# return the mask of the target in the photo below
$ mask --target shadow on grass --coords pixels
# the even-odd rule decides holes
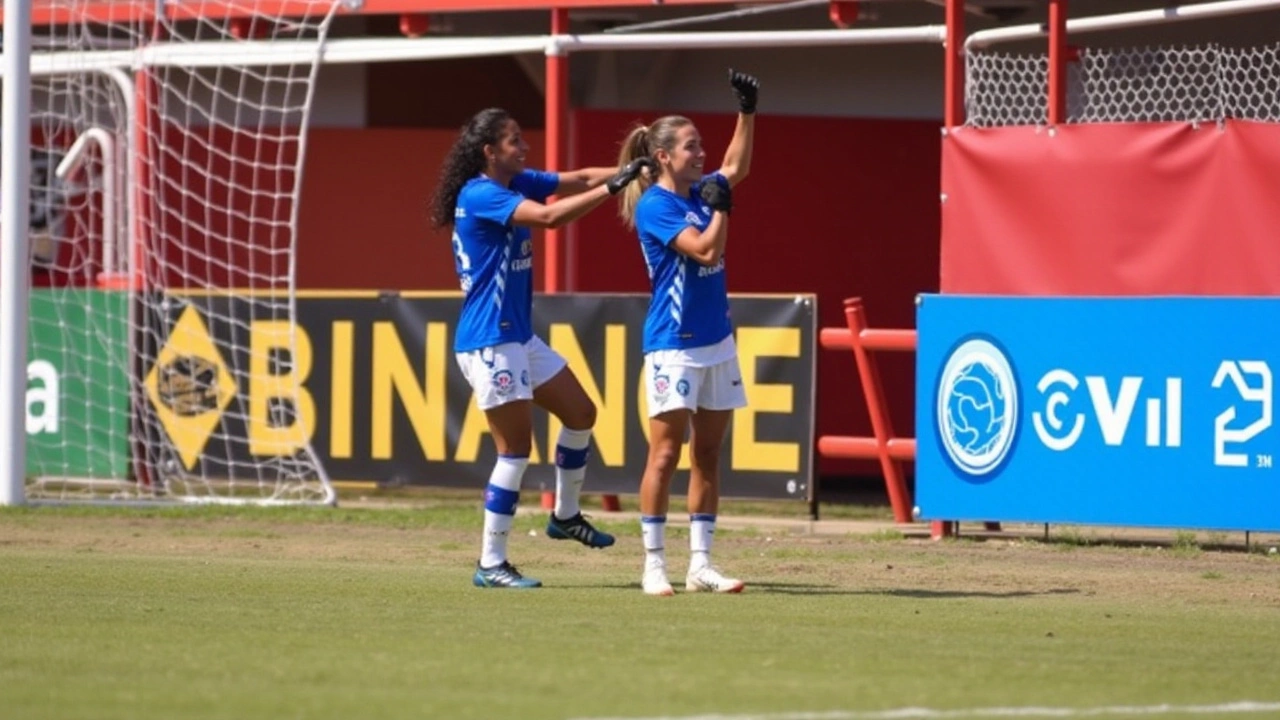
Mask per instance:
[[[980,591],[964,591],[903,589],[873,590],[850,588],[842,588],[827,584],[812,584],[764,582],[748,584],[748,590],[754,587],[770,593],[798,595],[852,595],[897,597],[923,599],[982,598],[1006,598],[1055,595],[1078,594],[1080,590],[1073,588],[1057,588],[1040,591],[1008,591],[1002,592]]]
[[[958,591],[936,590],[901,590],[869,591],[865,594],[882,595],[920,599],[984,598],[1013,598],[1055,595],[1068,595],[1081,593],[1080,589],[1070,588],[1056,588],[1042,591],[1033,591],[1017,590],[997,592],[991,591]]]
[[[866,591],[839,587],[830,585],[766,582],[746,582],[745,594],[761,592],[806,595],[845,595],[868,594]],[[594,582],[569,582],[546,586],[542,589],[555,590],[621,590],[638,593],[642,588],[639,582],[608,583]],[[708,594],[685,591],[683,577],[677,582],[673,579],[673,585],[677,594]]]
[[[803,596],[830,596],[835,595],[858,596],[879,596],[920,599],[989,598],[1013,598],[1038,596],[1079,594],[1080,590],[1073,588],[1056,588],[1038,591],[1022,591],[1014,590],[1002,592],[899,589],[873,590],[854,588],[845,588],[828,584],[771,582],[748,582],[743,594],[777,594]],[[591,590],[620,591],[639,594],[641,587],[639,582],[569,582],[544,585],[539,591],[574,591]],[[704,594],[685,591],[682,583],[673,583],[677,594]]]

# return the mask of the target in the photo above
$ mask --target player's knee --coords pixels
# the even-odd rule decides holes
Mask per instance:
[[[665,478],[669,478],[674,474],[680,459],[681,446],[667,443],[658,443],[651,448],[649,456],[649,463],[652,469]]]
[[[565,427],[575,430],[588,430],[593,428],[597,419],[597,406],[588,399],[573,408],[560,419]]]

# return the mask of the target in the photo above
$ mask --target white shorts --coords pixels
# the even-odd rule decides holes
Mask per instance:
[[[645,380],[649,417],[679,409],[731,410],[748,406],[736,354],[726,360],[707,366],[664,364],[668,351],[658,351],[645,355]]]
[[[473,391],[478,407],[482,410],[488,410],[516,400],[531,400],[535,389],[558,374],[566,365],[566,360],[535,336],[525,343],[505,343],[497,346],[456,354],[456,359]]]

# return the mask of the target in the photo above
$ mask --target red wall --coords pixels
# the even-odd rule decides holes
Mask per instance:
[[[335,289],[458,289],[448,234],[431,229],[427,220],[429,199],[437,181],[441,162],[458,133],[453,130],[368,129],[364,130],[318,129],[310,133],[299,230],[299,287]],[[532,147],[526,161],[534,168],[543,164],[543,132],[530,129],[523,134]]]

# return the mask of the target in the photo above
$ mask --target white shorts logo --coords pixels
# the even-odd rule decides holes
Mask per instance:
[[[515,383],[513,375],[509,370],[503,369],[493,372],[491,381],[496,392],[500,395],[505,396],[510,394],[514,388]]]
[[[663,374],[659,375],[655,375],[653,383],[654,391],[656,397],[662,399],[666,398],[670,391],[670,382],[667,375]]]

